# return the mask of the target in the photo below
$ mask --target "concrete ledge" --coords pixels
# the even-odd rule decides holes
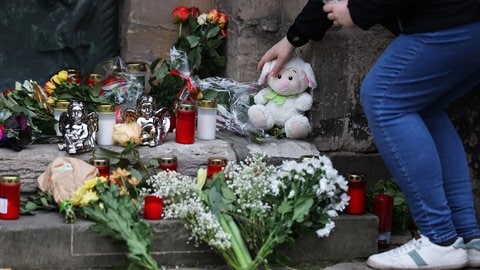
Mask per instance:
[[[258,148],[263,150],[273,158],[283,159],[284,158],[297,158],[303,155],[315,155],[319,153],[315,146],[307,141],[282,139],[283,140],[273,140],[269,143],[259,144],[254,143],[247,138],[236,136],[231,133],[219,132],[217,135],[217,139],[208,141],[202,140],[196,140],[194,144],[179,144],[174,141],[175,134],[169,134],[165,143],[155,147],[141,146],[137,147],[141,157],[144,162],[166,155],[176,155],[178,159],[178,171],[188,175],[196,175],[196,172],[199,167],[207,164],[208,157],[213,156],[218,156],[227,158],[227,160],[237,160],[242,159],[247,156],[250,150],[254,148]],[[78,158],[88,162],[92,156],[92,152],[70,155],[64,151],[58,150],[57,144],[34,144],[28,146],[23,150],[18,152],[5,148],[0,148],[0,174],[8,174],[15,173],[20,174],[23,193],[34,193],[38,187],[37,180],[38,176],[45,170],[50,162],[55,158],[61,156],[69,156]],[[108,146],[106,148],[121,152],[123,148],[119,146]]]
[[[122,265],[126,262],[125,254],[126,248],[123,243],[116,242],[108,238],[103,238],[89,229],[92,222],[84,220],[79,220],[73,224],[65,224],[60,214],[51,212],[40,212],[34,216],[23,216],[19,219],[10,221],[0,219],[0,267],[27,270],[32,269],[93,269],[110,268]],[[366,257],[376,252],[377,218],[370,214],[356,216],[342,215],[335,219],[336,227],[329,237],[320,239],[315,236],[314,232],[298,236],[295,246],[280,247],[296,261],[313,263],[322,261],[347,260]],[[222,261],[208,246],[196,247],[188,242],[189,233],[181,221],[162,220],[150,222],[154,238],[152,246],[152,253],[159,265],[172,266],[196,266],[217,265],[216,269],[225,267]]]

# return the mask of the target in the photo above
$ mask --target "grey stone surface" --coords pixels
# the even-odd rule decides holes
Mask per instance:
[[[33,216],[23,216],[19,219],[10,221],[0,219],[0,267],[18,269],[89,269],[110,268],[120,266],[126,262],[125,256],[126,248],[122,243],[116,242],[108,238],[102,238],[89,229],[93,222],[78,219],[75,224],[65,224],[60,214],[52,212],[40,212]],[[298,236],[294,246],[282,246],[282,250],[298,263],[311,265],[324,264],[329,261],[362,259],[376,252],[376,230],[378,223],[376,216],[369,214],[359,216],[341,215],[335,219],[336,227],[328,238],[319,238],[313,233]],[[221,269],[225,268],[223,261],[208,247],[204,245],[197,247],[188,242],[189,233],[180,221],[162,220],[158,221],[147,221],[151,224],[154,237],[152,245],[152,254],[159,265],[171,268],[182,267],[199,267],[203,269]]]

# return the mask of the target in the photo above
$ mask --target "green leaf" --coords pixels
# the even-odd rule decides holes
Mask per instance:
[[[198,46],[200,42],[200,37],[190,35],[186,37],[187,42],[188,41],[190,48],[194,48]]]
[[[286,200],[284,200],[280,205],[278,208],[278,212],[281,214],[285,214],[292,211],[293,207],[291,202]]]
[[[314,200],[310,197],[303,197],[296,201],[294,209],[294,213],[292,219],[298,222],[302,222],[305,218],[306,217],[308,217],[310,210],[314,203]]]

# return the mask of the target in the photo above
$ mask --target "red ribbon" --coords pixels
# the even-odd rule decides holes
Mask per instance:
[[[172,75],[178,76],[182,78],[186,81],[186,83],[180,90],[178,94],[179,99],[182,101],[195,101],[196,95],[197,95],[199,91],[198,90],[193,83],[190,77],[185,75],[181,73],[177,70],[173,69],[168,72]]]

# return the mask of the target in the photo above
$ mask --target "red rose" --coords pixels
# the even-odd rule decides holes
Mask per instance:
[[[195,20],[198,16],[200,12],[199,8],[197,7],[191,7],[190,9],[190,13]]]
[[[174,15],[174,23],[181,23],[187,20],[190,13],[190,8],[183,6],[182,6],[175,8],[172,12],[173,17]]]

